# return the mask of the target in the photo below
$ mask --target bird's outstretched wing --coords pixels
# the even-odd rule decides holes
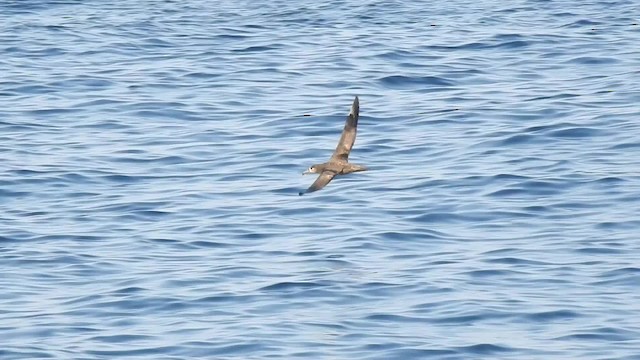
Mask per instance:
[[[336,173],[337,172],[331,171],[323,171],[318,177],[315,181],[306,191],[300,192],[299,191],[299,195],[304,195],[302,194],[313,192],[321,189],[325,186],[335,177]]]
[[[355,141],[359,116],[359,98],[356,96],[351,107],[351,110],[346,120],[342,134],[337,146],[330,160],[340,160],[347,161],[350,152],[353,146]]]

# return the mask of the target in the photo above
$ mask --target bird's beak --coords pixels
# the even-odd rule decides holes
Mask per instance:
[[[311,172],[307,170],[303,172],[302,175],[312,174],[311,173]]]

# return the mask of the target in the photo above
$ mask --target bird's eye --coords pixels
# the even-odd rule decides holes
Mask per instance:
[[[313,166],[309,168],[309,171],[314,171],[315,170],[315,166],[314,168]]]

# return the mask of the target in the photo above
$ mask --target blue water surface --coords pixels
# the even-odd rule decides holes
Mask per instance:
[[[345,0],[315,1],[141,1],[7,0],[0,4],[0,359],[640,359],[640,7],[637,1],[456,1]],[[360,96],[361,111],[358,138],[350,160],[370,167],[370,171],[337,178],[322,191],[298,197],[315,179],[299,175],[310,165],[325,161],[332,154],[354,95]]]

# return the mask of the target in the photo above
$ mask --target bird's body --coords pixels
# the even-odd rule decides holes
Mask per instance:
[[[314,183],[304,192],[300,192],[299,195],[319,190],[329,183],[335,176],[368,170],[365,166],[353,164],[348,162],[348,157],[355,141],[359,116],[359,100],[357,95],[354,100],[349,114],[346,120],[344,128],[339,142],[331,158],[325,163],[313,165],[306,171],[302,174],[318,173],[320,174]]]

